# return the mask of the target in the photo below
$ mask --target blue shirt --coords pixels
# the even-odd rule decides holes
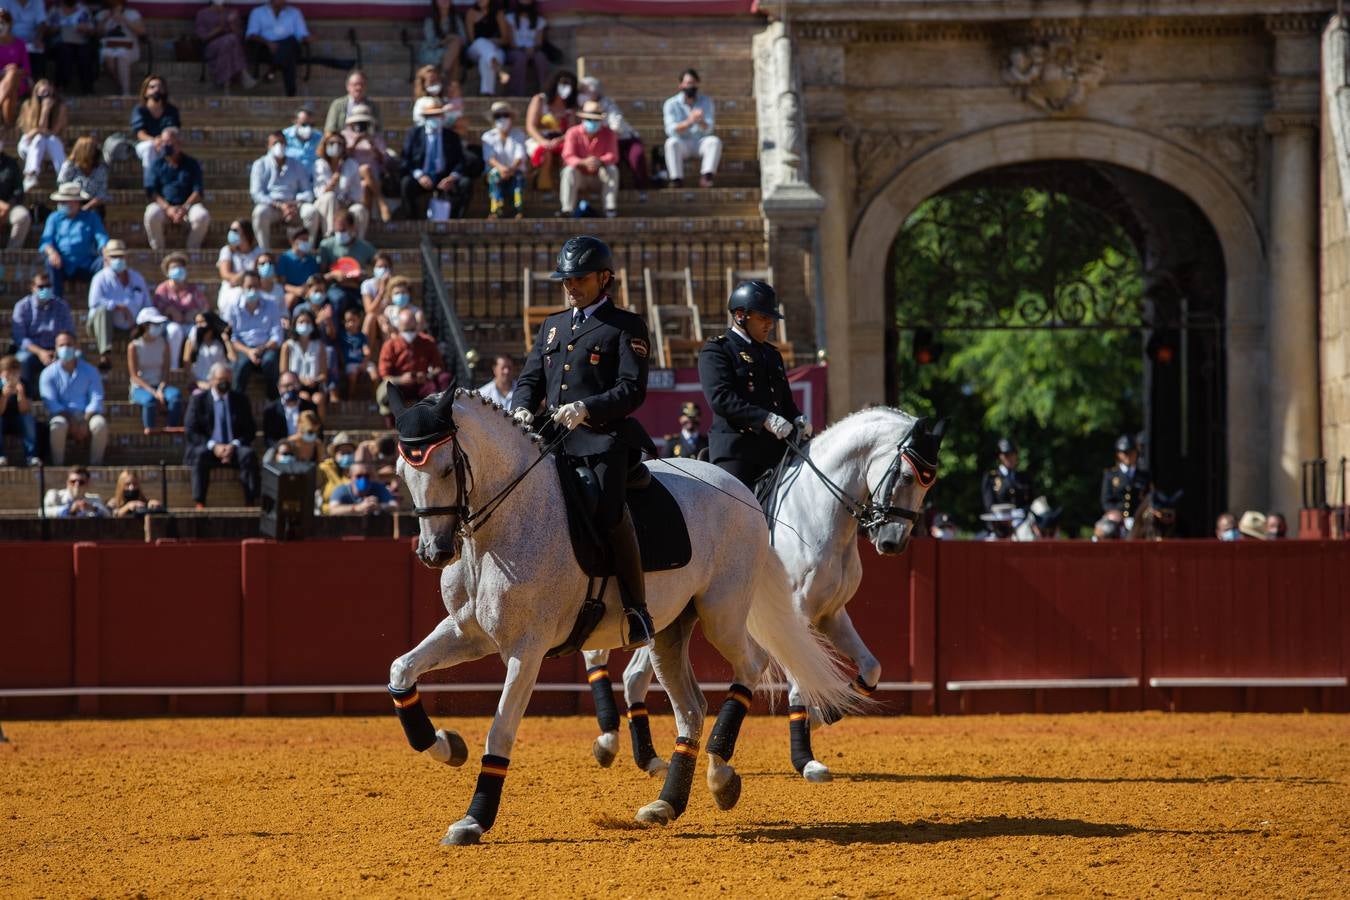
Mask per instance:
[[[342,335],[343,361],[344,365],[353,364],[359,364],[365,362],[364,349],[368,344],[368,338],[362,333],[352,334],[343,330]]]
[[[92,416],[103,412],[104,389],[100,374],[94,366],[78,358],[73,372],[67,372],[60,361],[53,362],[42,371],[39,380],[39,391],[49,416],[70,412]]]
[[[311,124],[311,133],[308,141],[301,140],[296,133],[297,126],[293,124],[282,131],[286,141],[286,154],[289,159],[300,164],[312,177],[318,149],[323,137],[321,130]]]
[[[0,7],[8,10],[12,17],[12,30],[15,37],[25,42],[30,52],[39,52],[38,27],[45,24],[48,14],[43,0],[31,0],[25,5],[13,0],[0,0]]]
[[[303,285],[312,276],[320,273],[318,258],[311,252],[302,257],[298,255],[291,249],[281,254],[277,259],[277,274],[286,285],[293,286]]]
[[[178,155],[178,165],[173,165],[166,157],[162,157],[153,164],[150,181],[146,188],[149,198],[162,197],[169,205],[182,206],[194,192],[200,195],[204,191],[202,170],[199,163],[192,157],[180,151]]]
[[[382,504],[394,501],[393,496],[383,484],[372,478],[365,493],[358,492],[353,482],[348,481],[338,486],[334,491],[329,500],[329,504],[354,505],[366,497],[373,496]]]
[[[44,253],[49,246],[54,246],[65,264],[80,268],[88,267],[96,261],[101,261],[101,251],[109,239],[101,218],[93,211],[83,210],[74,217],[69,217],[63,207],[49,216],[45,224],[39,246],[39,251]]]
[[[253,162],[250,177],[250,194],[254,204],[267,204],[273,202],[294,202],[298,200],[308,201],[313,199],[312,181],[308,172],[300,165],[288,163],[283,169],[269,153]]]
[[[54,348],[56,335],[63,331],[74,333],[75,327],[69,305],[62,298],[52,297],[44,304],[37,301],[36,297],[29,295],[16,304],[12,319],[12,341],[22,349],[26,349],[30,344],[49,351]]]
[[[700,94],[691,105],[681,91],[664,101],[663,110],[664,129],[667,137],[684,138],[700,138],[713,132],[714,128],[714,103],[708,96]],[[678,131],[675,126],[684,121],[696,109],[703,110],[703,122],[693,124],[683,132]]]
[[[279,307],[275,302],[265,297],[260,299],[256,311],[250,312],[247,304],[241,296],[231,312],[229,323],[232,329],[234,339],[251,349],[260,347],[271,341],[279,347],[284,338]]]
[[[264,3],[251,11],[247,22],[246,37],[260,37],[268,41],[279,41],[291,38],[304,41],[309,35],[303,15],[299,9],[291,5],[284,6],[278,15],[269,4]]]

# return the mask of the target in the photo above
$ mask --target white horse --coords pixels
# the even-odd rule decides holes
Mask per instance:
[[[946,423],[913,417],[895,408],[875,407],[852,414],[801,446],[810,463],[791,455],[771,504],[773,546],[787,571],[797,612],[811,622],[858,670],[852,687],[861,695],[870,697],[880,680],[881,667],[852,624],[844,607],[857,591],[863,574],[857,540],[861,524],[880,555],[897,555],[905,551],[925,496],[936,478],[938,448]],[[650,774],[656,774],[667,765],[653,749],[643,704],[653,675],[649,654],[640,649],[631,658],[623,676],[635,763]],[[813,757],[809,732],[813,721],[832,722],[834,715],[816,706],[792,682],[789,700],[791,755],[793,767],[809,781],[830,781],[829,769]],[[609,651],[592,651],[585,655],[602,731],[592,750],[602,766],[612,763],[618,748],[617,713],[606,715],[603,696],[612,690],[605,667]]]
[[[463,740],[452,732],[434,730],[416,692],[420,674],[498,653],[506,664],[505,682],[468,813],[448,828],[443,843],[475,844],[494,823],[516,733],[546,653],[569,638],[587,591],[588,579],[577,563],[569,539],[561,483],[551,459],[531,470],[540,460],[539,438],[513,423],[506,411],[468,390],[437,395],[405,409],[390,390],[400,435],[399,471],[420,518],[417,556],[428,566],[444,568],[440,589],[449,614],[416,648],[391,664],[390,691],[410,745],[440,761],[460,766],[468,756]],[[695,622],[733,668],[735,679],[708,741],[708,785],[721,809],[731,809],[740,795],[740,777],[728,763],[753,689],[770,682],[779,665],[806,702],[840,711],[859,706],[844,671],[806,621],[793,610],[786,572],[770,548],[766,523],[750,492],[716,467],[693,460],[654,473],[675,498],[687,522],[694,555],[684,568],[647,574],[649,609],[659,631],[650,658],[670,697],[679,733],[660,798],[637,811],[638,821],[666,825],[685,811],[707,705],[688,662],[687,647]],[[619,597],[611,592],[608,611],[585,643],[589,649],[621,646]]]

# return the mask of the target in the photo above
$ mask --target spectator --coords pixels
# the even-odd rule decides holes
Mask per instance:
[[[59,466],[64,463],[67,437],[78,442],[88,439],[90,443],[89,464],[96,466],[101,464],[108,439],[107,422],[103,415],[104,390],[101,376],[95,367],[80,359],[76,340],[72,332],[61,332],[56,339],[57,361],[47,367],[40,376],[40,393],[48,416],[52,463]]]
[[[382,325],[387,326],[382,332],[385,337],[397,330],[399,313],[405,309],[412,309],[416,313],[418,329],[422,328],[424,324],[421,310],[412,305],[412,282],[404,276],[391,277],[383,293],[386,303],[382,315]]]
[[[389,389],[398,389],[406,403],[413,403],[434,393],[448,389],[452,380],[434,339],[424,332],[418,330],[416,312],[411,309],[404,309],[399,312],[398,332],[383,344],[379,357],[379,377],[386,381],[376,393],[381,412],[389,423],[391,415],[384,393]]]
[[[269,252],[264,252],[259,255],[256,267],[260,280],[260,290],[263,297],[275,303],[283,318],[286,316],[286,310],[284,285],[277,276],[275,258]]]
[[[331,310],[326,294],[327,289],[322,275],[312,275],[301,288],[295,305],[292,310],[292,316],[301,309],[308,308],[318,316]],[[325,339],[332,341],[336,339],[336,329],[328,329],[332,333],[325,332]]]
[[[544,48],[547,37],[547,20],[539,14],[536,0],[514,0],[514,9],[506,16],[512,37],[509,53],[511,68],[510,82],[515,93],[522,95],[526,93],[527,76],[529,69],[533,68],[540,90],[547,83],[548,63]]]
[[[323,138],[324,155],[315,162],[314,175],[315,204],[322,218],[325,232],[330,234],[335,230],[337,213],[342,209],[350,212],[355,222],[357,237],[364,239],[369,223],[369,210],[364,204],[365,190],[359,164],[347,154],[347,142],[341,133],[330,133]]]
[[[349,308],[343,315],[344,328],[341,347],[341,364],[345,379],[343,383],[346,389],[346,399],[350,400],[356,397],[362,371],[367,373],[371,382],[375,381],[378,375],[367,336],[362,331],[362,317],[360,312],[354,308]]]
[[[127,349],[127,362],[130,384],[130,401],[141,407],[143,427],[147,433],[156,428],[158,410],[164,409],[168,427],[175,428],[182,424],[183,404],[180,389],[167,383],[172,357],[169,342],[165,339],[164,328],[168,320],[153,307],[145,307],[137,314],[136,325]]]
[[[1238,525],[1238,530],[1242,538],[1253,540],[1267,540],[1267,518],[1265,514],[1255,510],[1248,510],[1243,513]]]
[[[296,429],[287,437],[286,442],[290,447],[295,461],[305,463],[317,464],[324,459],[324,449],[321,440],[321,426],[319,417],[312,409],[299,413]]]
[[[162,503],[158,500],[146,497],[141,490],[138,476],[125,468],[118,477],[111,505],[112,515],[117,518],[138,517],[163,511]]]
[[[302,310],[294,318],[291,337],[284,343],[281,350],[280,369],[283,373],[291,373],[298,378],[301,397],[313,403],[320,417],[326,419],[329,364],[329,351],[319,334],[315,322],[315,314],[307,310]]]
[[[173,371],[178,371],[182,368],[183,353],[182,349],[198,315],[208,309],[203,286],[188,281],[188,257],[183,251],[175,251],[165,256],[161,263],[161,269],[166,278],[154,290],[153,305],[166,319],[166,335],[169,345]]]
[[[1127,532],[1121,513],[1117,511],[1108,511],[1094,524],[1092,542],[1103,542],[1123,539]]]
[[[108,240],[104,248],[104,267],[91,278],[88,301],[89,309],[86,324],[95,341],[100,357],[99,367],[105,371],[110,367],[108,357],[112,344],[112,328],[129,332],[138,321],[137,315],[152,302],[149,290],[143,277],[128,265],[125,245],[120,239]]]
[[[338,357],[338,345],[342,329],[341,316],[335,313],[333,304],[328,302],[322,276],[313,276],[305,287],[307,300],[296,305],[293,316],[303,310],[307,310],[315,316],[316,333],[329,349],[330,400],[338,400],[337,383],[339,374]]]
[[[88,493],[86,489],[90,481],[90,470],[83,466],[74,466],[69,469],[65,489],[50,489],[44,499],[45,512],[48,518],[99,518],[110,517],[112,513],[97,494]]]
[[[385,315],[391,301],[387,290],[392,276],[392,259],[388,253],[381,251],[374,256],[371,277],[362,282],[360,288],[360,296],[365,315],[362,327],[372,349],[378,348],[384,339],[394,328],[396,321],[392,321]]]
[[[47,25],[54,38],[51,51],[53,57],[56,85],[63,89],[70,87],[72,76],[78,77],[80,91],[85,94],[92,93],[97,70],[97,61],[94,18],[90,10],[77,0],[59,0],[57,7],[49,13]]]
[[[678,420],[679,430],[673,434],[665,435],[665,457],[698,458],[699,454],[709,448],[709,440],[707,435],[701,432],[701,410],[698,404],[691,401],[683,404]]]
[[[700,159],[700,187],[712,187],[722,151],[721,138],[714,134],[715,118],[713,101],[709,97],[699,95],[700,78],[695,70],[687,68],[681,75],[680,92],[665,101],[663,108],[663,118],[666,137],[665,148],[665,160],[670,183],[677,188],[683,185],[683,168],[685,159],[697,155]]]
[[[234,308],[228,321],[236,357],[234,365],[234,389],[242,395],[246,395],[249,381],[254,373],[260,373],[263,377],[269,399],[275,399],[277,395],[276,385],[279,373],[279,351],[283,338],[280,309],[276,303],[262,296],[261,279],[256,270],[245,273],[241,300]]]
[[[934,516],[930,529],[930,537],[941,540],[955,540],[959,537],[957,529],[951,516],[943,511]]]
[[[285,94],[289,97],[297,94],[296,71],[301,45],[309,42],[310,38],[303,14],[298,8],[288,5],[285,0],[270,0],[266,4],[256,7],[249,15],[245,37],[256,64],[267,64],[282,71]],[[273,70],[267,74],[267,81],[274,78]]]
[[[602,191],[605,216],[611,218],[617,215],[618,181],[618,149],[617,136],[605,123],[605,115],[596,101],[587,101],[579,114],[581,123],[569,129],[565,135],[560,196],[560,216],[573,216],[581,190],[598,185]]]
[[[357,105],[347,116],[345,125],[340,132],[347,146],[347,156],[357,163],[363,190],[362,203],[366,209],[378,208],[382,222],[388,222],[392,216],[384,199],[382,189],[386,167],[391,165],[390,154],[382,136],[379,132],[369,106]]]
[[[464,173],[464,154],[458,135],[452,130],[444,129],[442,119],[428,118],[422,127],[408,130],[403,148],[402,163],[401,193],[405,217],[414,220],[428,217],[428,201],[432,198],[446,201],[449,207],[444,216],[432,214],[433,219],[460,218],[468,202],[472,182]]]
[[[204,193],[202,169],[198,161],[185,152],[177,128],[169,126],[161,135],[162,156],[153,163],[150,182],[146,189],[150,202],[145,209],[144,223],[150,247],[158,251],[165,251],[164,222],[179,224],[187,223],[189,228],[186,246],[189,251],[199,249],[206,237],[210,221],[209,212],[202,202]]]
[[[327,514],[336,516],[351,515],[374,515],[383,512],[392,513],[397,511],[398,504],[386,487],[373,477],[370,464],[365,463],[353,463],[350,467],[350,479],[335,488],[328,501]]]
[[[488,218],[496,219],[505,214],[509,195],[512,213],[518,219],[524,216],[523,194],[528,165],[524,131],[513,127],[514,114],[511,105],[502,100],[492,104],[490,115],[495,127],[483,133],[481,139],[485,155],[486,173],[490,201]]]
[[[333,232],[320,243],[319,263],[321,270],[332,280],[341,280],[343,275],[331,271],[335,262],[344,257],[354,258],[363,270],[369,268],[373,262],[376,250],[372,244],[356,235],[355,228],[355,220],[349,210],[341,210],[336,214]]]
[[[462,114],[463,102],[458,86],[454,84],[447,90],[440,72],[436,67],[428,65],[420,68],[414,77],[412,119],[415,126],[423,126],[428,119],[439,119],[446,128],[452,126]]]
[[[253,227],[248,220],[240,219],[230,222],[226,243],[221,249],[217,261],[217,269],[221,279],[216,305],[222,318],[227,319],[237,302],[242,286],[243,277],[246,272],[253,270],[262,251],[258,247]]]
[[[59,171],[66,159],[63,138],[68,122],[68,108],[51,83],[44,78],[35,84],[31,96],[22,104],[17,125],[19,134],[18,155],[24,158],[24,189],[31,190],[37,186],[43,160],[49,161],[55,173]]]
[[[1279,540],[1287,538],[1287,522],[1283,514],[1278,512],[1270,512],[1266,514],[1265,533],[1267,540]]]
[[[131,68],[139,59],[140,40],[146,33],[140,12],[127,8],[125,0],[107,0],[107,6],[95,16],[96,32],[99,36],[99,56],[104,68],[117,82],[120,95],[131,95]]]
[[[319,230],[318,214],[313,202],[313,185],[309,174],[301,165],[291,162],[286,154],[286,140],[283,132],[277,131],[268,136],[268,153],[253,162],[250,179],[250,193],[253,204],[252,223],[259,247],[266,252],[270,245],[270,231],[273,224],[279,221],[287,225],[288,235],[303,227],[313,233]]]
[[[1223,512],[1217,518],[1215,528],[1215,536],[1218,540],[1228,542],[1237,542],[1241,536],[1237,528],[1236,520],[1230,512]]]
[[[312,414],[317,413],[317,406],[310,400],[301,395],[299,378],[293,372],[283,371],[279,377],[277,386],[279,395],[278,399],[266,405],[263,411],[263,431],[265,447],[272,447],[298,431],[301,414],[308,412]]]
[[[360,69],[353,69],[346,78],[346,95],[331,101],[325,120],[324,133],[342,132],[348,124],[348,117],[355,112],[358,106],[363,106],[374,131],[379,131],[381,118],[378,107],[367,95],[367,77]]]
[[[87,197],[82,209],[97,212],[101,218],[106,218],[106,205],[109,199],[108,179],[109,171],[97,142],[89,135],[77,139],[69,156],[60,167],[57,176],[58,186],[70,183],[76,184],[83,196]]]
[[[256,429],[248,400],[243,394],[231,389],[231,369],[223,363],[215,363],[210,370],[210,390],[195,394],[189,403],[185,427],[187,446],[184,463],[191,468],[191,486],[193,499],[197,509],[205,508],[210,473],[215,467],[224,466],[238,469],[246,505],[254,506],[259,490],[259,476],[257,459],[251,445],[255,437]]]
[[[316,472],[316,491],[321,497],[321,511],[327,515],[329,501],[336,488],[348,480],[350,469],[355,460],[356,443],[346,431],[337,434],[329,445],[326,457],[318,466]]]
[[[56,336],[62,332],[74,333],[75,328],[70,306],[61,298],[56,296],[51,286],[51,277],[44,272],[40,272],[32,277],[30,294],[18,301],[14,309],[12,319],[12,341],[18,347],[17,358],[21,367],[23,381],[30,396],[37,395],[38,379],[42,370],[56,360]]]
[[[15,123],[21,99],[29,91],[29,83],[36,64],[38,72],[42,72],[41,32],[43,28],[46,12],[43,0],[6,0],[5,6],[0,6],[0,117],[6,127]]]
[[[496,93],[499,81],[503,83],[509,79],[502,71],[502,66],[505,61],[505,48],[512,44],[511,26],[506,19],[502,0],[475,0],[474,5],[465,13],[465,27],[470,40],[466,55],[479,69],[480,95],[489,96]]]
[[[196,315],[193,329],[188,335],[183,351],[183,364],[189,368],[195,385],[194,393],[210,390],[210,369],[219,362],[232,368],[236,358],[228,333],[228,326],[214,313],[204,310]]]
[[[583,104],[587,99],[596,101],[605,115],[608,126],[618,137],[619,158],[630,170],[635,188],[642,192],[640,199],[646,201],[645,192],[651,185],[645,148],[639,134],[626,119],[613,99],[604,95],[602,85],[598,79],[588,76],[580,80],[580,97]]]
[[[462,82],[462,71],[460,60],[465,44],[465,35],[463,23],[455,9],[452,0],[431,0],[430,12],[423,20],[423,37],[418,49],[418,66],[436,66],[446,82],[456,83]]]
[[[131,129],[137,140],[136,152],[142,163],[144,180],[147,188],[151,185],[153,166],[163,153],[164,147],[163,131],[169,128],[181,128],[182,124],[178,109],[169,100],[169,93],[166,81],[161,77],[152,73],[142,83],[140,91],[141,103],[134,108],[131,118]]]
[[[14,250],[21,249],[27,237],[32,221],[31,213],[24,205],[25,181],[18,162],[14,157],[4,153],[4,141],[0,138],[0,223],[9,223],[9,236],[7,249]]]
[[[280,255],[276,262],[276,270],[282,284],[287,310],[291,309],[298,303],[305,299],[305,287],[310,278],[320,273],[317,257],[312,253],[313,247],[309,230],[302,228],[291,235],[291,248]]]
[[[197,13],[194,26],[196,36],[202,43],[203,60],[209,70],[212,81],[217,87],[227,87],[235,78],[245,90],[251,90],[257,82],[248,72],[242,30],[238,11],[233,8],[227,8],[222,0],[213,0]]]
[[[315,129],[312,120],[312,115],[309,109],[302,107],[296,111],[294,123],[282,131],[285,141],[287,159],[303,168],[312,180],[318,151],[323,135]]]
[[[286,464],[296,461],[294,449],[288,440],[283,440],[264,450],[263,464],[274,463]]]
[[[535,176],[535,190],[552,191],[556,186],[565,132],[573,125],[572,116],[578,105],[576,90],[576,74],[560,69],[553,74],[544,90],[532,97],[526,111],[525,130],[527,135],[526,148]]]
[[[511,356],[507,354],[499,354],[494,358],[493,373],[493,378],[478,389],[479,394],[507,410],[512,409],[511,402],[514,389],[514,382],[515,364]]]
[[[59,187],[49,198],[57,204],[57,210],[47,217],[38,249],[46,258],[47,271],[56,297],[63,297],[66,282],[72,280],[89,281],[103,266],[101,251],[108,242],[108,236],[98,215],[83,209],[83,203],[87,199],[75,184],[67,184]]]
[[[30,466],[42,464],[38,454],[36,419],[32,412],[31,393],[25,384],[19,359],[15,356],[0,357],[0,466],[6,466],[10,463],[3,453],[4,434],[17,430],[22,436],[24,456]]]

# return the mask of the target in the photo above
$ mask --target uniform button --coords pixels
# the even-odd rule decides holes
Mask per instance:
[[[564,371],[570,371],[570,364],[564,364]]]
[[[569,389],[567,384],[563,384],[562,386],[561,384],[561,390],[565,391]]]
[[[572,344],[568,344],[566,349],[569,351],[573,351],[574,345]]]

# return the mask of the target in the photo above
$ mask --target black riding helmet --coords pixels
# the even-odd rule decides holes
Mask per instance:
[[[779,312],[776,294],[772,286],[763,281],[753,280],[743,282],[736,286],[729,297],[728,308],[733,313],[738,310],[744,310],[760,313],[775,319],[782,319],[783,315]]]
[[[580,277],[589,274],[615,270],[611,252],[609,248],[604,242],[593,236],[583,235],[569,238],[558,254],[555,271],[549,277],[555,280],[561,280]]]

